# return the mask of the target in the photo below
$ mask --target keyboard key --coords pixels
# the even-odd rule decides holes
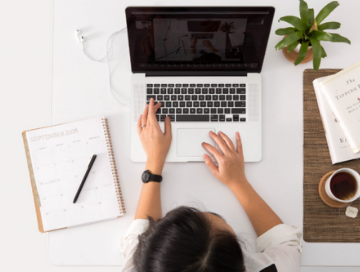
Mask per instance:
[[[209,108],[204,108],[204,114],[209,114]]]
[[[218,108],[218,112],[219,114],[223,114],[224,111],[223,108]]]
[[[240,100],[246,100],[246,96],[244,95],[240,95]]]
[[[170,121],[173,122],[175,121],[175,115],[167,115],[170,117]]]
[[[208,94],[208,89],[206,88],[202,88],[202,94]]]
[[[197,114],[202,114],[203,110],[202,108],[197,108],[197,111],[196,109]]]
[[[190,84],[183,84],[182,86],[187,88],[189,85]]]
[[[228,88],[224,88],[223,90],[223,94],[228,94],[229,90]]]
[[[166,115],[161,115],[160,117],[160,121],[163,121],[161,122],[165,121]]]
[[[204,84],[197,84],[197,87],[201,87],[202,89],[203,85]]]
[[[174,84],[169,84],[168,86],[169,88],[173,88],[174,86]]]
[[[188,94],[194,94],[194,88],[189,88],[188,90]]]
[[[166,102],[166,107],[169,107],[167,108],[171,107],[171,102]]]
[[[210,84],[204,84],[204,87],[210,87]]]
[[[190,108],[190,114],[195,114],[196,111],[195,108]]]
[[[246,120],[246,118],[240,118],[240,122],[245,122]]]
[[[231,87],[231,84],[225,84],[225,87]]]
[[[211,120],[212,122],[216,121],[217,123],[218,119],[218,115],[211,115]]]
[[[147,90],[147,94],[152,94],[153,93],[153,89],[152,88],[148,88]]]
[[[169,101],[170,100],[170,96],[169,95],[165,95],[164,98],[165,101]]]
[[[205,96],[203,95],[199,95],[199,100],[202,101],[204,100]]]
[[[187,94],[187,89],[185,88],[181,88],[181,94]]]
[[[194,108],[195,107],[199,107],[199,103],[200,102],[196,101],[194,102],[193,103]]]
[[[157,96],[153,95],[147,95],[147,101],[151,101],[150,100],[152,97],[155,101],[155,97]]]
[[[223,101],[224,99],[225,101],[225,95],[220,95],[219,98],[219,100]]]
[[[226,118],[226,122],[232,122],[232,118]]]
[[[174,108],[170,108],[169,111],[170,114],[175,114],[175,109]],[[167,102],[170,103],[172,102]]]
[[[215,94],[215,88],[210,88],[209,90],[209,94]]]
[[[233,115],[233,121],[234,121],[238,122],[239,120],[239,115]]]
[[[190,95],[185,95],[185,100],[187,100],[185,101],[190,100]]]
[[[159,123],[159,121],[160,117],[158,116],[160,115],[156,115],[156,118]]]
[[[211,100],[211,95],[206,95],[206,100],[209,101]]]
[[[181,114],[182,112],[181,108],[176,108],[176,114]]]
[[[181,84],[175,84],[176,87],[181,87]]]
[[[201,89],[199,88],[195,88],[195,93],[197,94],[201,94]]]
[[[154,88],[154,94],[159,94],[160,93],[160,89],[158,88]]]
[[[185,107],[185,102],[180,102],[180,107]]]
[[[191,108],[192,106],[192,102],[190,101],[191,102],[186,102],[186,107],[187,107]]]
[[[220,107],[220,102],[219,101],[215,101],[214,103],[214,107]]]
[[[184,108],[183,111],[184,114],[188,114],[189,113],[189,109],[188,108]]]
[[[239,100],[239,95],[233,95],[233,100]]]
[[[154,84],[154,88],[155,87],[159,88],[160,86],[160,84]]]
[[[225,115],[219,115],[219,120],[220,122],[224,122],[225,120]]]
[[[163,108],[162,110],[162,114],[168,114],[168,109],[167,108]]]
[[[175,88],[175,94],[180,94],[180,88]]]
[[[231,86],[235,87],[239,87],[239,84],[234,84]]]
[[[228,107],[234,107],[234,102],[230,101],[228,103]]]
[[[167,87],[167,84],[161,84],[161,87]]]
[[[225,108],[225,114],[230,114],[230,108]]]
[[[246,84],[240,84],[240,87],[246,87]]]
[[[166,94],[166,88],[161,88],[160,90],[161,94]]]
[[[157,95],[157,100],[159,101],[163,100],[163,95]]]
[[[221,94],[222,93],[222,89],[220,88],[216,88],[216,94]]]
[[[226,100],[229,101],[230,100],[231,102],[232,98],[232,95],[226,95]]]
[[[211,87],[217,87],[217,84],[211,84]]]
[[[230,94],[235,94],[235,88],[230,88]]]
[[[245,94],[246,93],[246,89],[244,88],[237,88],[236,91],[237,94]]]
[[[224,85],[225,84],[219,84],[218,87],[222,87],[223,89]]]
[[[209,120],[209,115],[178,115],[177,114],[176,119],[177,122],[182,121],[203,121],[208,122]]]
[[[217,109],[215,108],[211,108],[211,114],[216,114],[217,113]]]
[[[178,100],[184,100],[184,96],[182,95],[178,95]]]
[[[232,108],[231,110],[233,111],[230,113],[235,114],[245,114],[246,113],[246,109],[244,108]]]
[[[161,107],[164,107],[165,105],[164,101],[160,101],[157,103],[161,103]]]
[[[173,94],[173,88],[168,88],[167,91],[168,94]]]
[[[190,87],[196,87],[196,84],[190,84]]]
[[[152,89],[153,85],[154,84],[147,84],[147,87],[151,87]]]
[[[235,102],[235,107],[245,107],[246,106],[246,102],[242,101],[240,102]]]
[[[218,95],[213,95],[212,98],[212,100],[219,100],[219,99]]]
[[[225,108],[227,105],[227,103],[225,102],[221,102],[221,107]]]
[[[171,100],[177,100],[177,96],[175,95],[171,95]]]
[[[159,108],[156,112],[155,114],[161,114],[161,108]]]
[[[192,95],[191,98],[193,101],[196,100],[197,100],[197,95]]]
[[[178,102],[173,102],[173,107],[176,108],[178,107]]]
[[[207,102],[207,107],[213,107],[213,102]]]
[[[202,101],[201,103],[200,101],[200,107],[206,107],[206,102]]]

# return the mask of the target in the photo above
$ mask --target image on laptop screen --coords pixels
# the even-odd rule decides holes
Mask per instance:
[[[264,57],[266,47],[273,16],[273,8],[228,8],[127,8],[128,33],[132,68],[133,72],[152,71],[179,71],[184,70],[205,71],[228,70],[260,71]]]

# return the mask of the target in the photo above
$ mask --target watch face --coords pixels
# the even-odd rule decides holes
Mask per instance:
[[[148,182],[150,177],[150,174],[147,170],[143,172],[142,177],[142,181],[144,182]]]

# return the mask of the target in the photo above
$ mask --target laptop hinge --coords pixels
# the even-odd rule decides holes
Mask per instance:
[[[247,72],[245,71],[149,71],[145,73],[146,77],[159,77],[170,76],[174,77],[179,76],[187,76],[185,77],[194,76],[212,76],[210,77],[219,76],[223,77],[226,76],[247,76]]]

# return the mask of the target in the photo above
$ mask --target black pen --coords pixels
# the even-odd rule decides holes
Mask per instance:
[[[97,156],[98,155],[94,154],[91,159],[88,166],[87,170],[80,185],[73,201],[73,203],[76,203],[77,200],[84,185],[88,175],[92,167]]]

